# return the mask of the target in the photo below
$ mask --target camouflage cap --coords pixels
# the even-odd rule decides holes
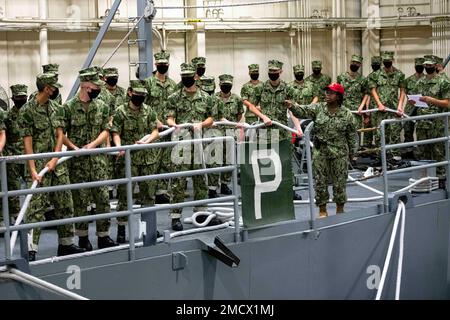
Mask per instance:
[[[382,60],[385,61],[392,61],[394,58],[394,52],[392,51],[383,51],[381,54]]]
[[[215,91],[216,87],[215,82],[215,78],[211,76],[202,76],[200,79],[201,89],[208,92]]]
[[[423,64],[426,65],[424,64],[434,65],[436,63],[435,56],[433,55],[426,55],[424,56],[424,60]]]
[[[44,74],[45,73],[51,73],[58,74],[59,70],[59,64],[47,64],[42,66]]]
[[[144,84],[141,80],[130,80],[130,87],[133,91],[134,92],[147,95],[147,90]]]
[[[305,67],[302,65],[295,65],[293,68],[294,75],[295,74],[300,73],[304,73],[305,71]]]
[[[268,69],[271,70],[277,71],[282,69],[283,65],[283,63],[277,60],[269,60],[268,63]]]
[[[443,58],[436,56],[435,57],[436,64],[443,64]]]
[[[59,88],[62,88],[62,86],[59,82],[58,84],[58,78],[56,74],[52,73],[44,73],[37,75],[36,80],[37,87],[38,86],[47,86]]]
[[[28,87],[26,85],[20,84],[15,84],[17,85],[13,85],[9,88],[11,89],[12,96],[27,96],[27,91]]]
[[[154,54],[155,64],[168,64],[169,62],[170,57],[170,53],[163,51],[159,52]]]
[[[104,73],[103,72],[104,77],[117,77],[119,76],[118,69],[114,67],[110,67],[112,68],[107,68],[103,69]]]
[[[204,57],[196,57],[191,60],[191,62],[192,64],[197,67],[199,65],[205,65],[206,63],[206,58]]]
[[[79,72],[80,75],[86,73],[98,73],[98,67],[89,67],[87,68],[81,69]]]
[[[255,72],[259,72],[259,64],[250,64],[248,67],[250,73]]]
[[[101,80],[98,73],[94,72],[82,72],[84,73],[80,73],[79,76],[80,82],[88,82],[99,86],[103,85],[103,81],[101,81]]]
[[[312,68],[322,68],[322,61],[318,60],[314,60],[316,61],[312,61]]]
[[[415,66],[420,66],[424,64],[425,60],[424,58],[418,57],[414,59],[415,63]]]
[[[223,74],[219,76],[219,83],[222,84],[228,83],[229,84],[233,84],[233,79],[234,79],[232,75],[227,74]]]
[[[183,76],[184,75],[192,75],[192,76],[196,74],[196,68],[193,64],[187,63],[182,63],[180,67],[181,69],[181,73],[179,73]]]
[[[351,61],[362,63],[363,61],[363,57],[361,55],[353,54],[351,58]]]
[[[381,64],[382,60],[381,56],[375,56],[371,57],[371,64]]]

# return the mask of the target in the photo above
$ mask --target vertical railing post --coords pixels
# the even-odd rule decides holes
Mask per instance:
[[[446,194],[448,200],[450,197],[450,149],[449,130],[449,126],[448,122],[449,118],[447,114],[444,119],[445,123],[445,136],[447,140],[445,142],[445,158],[447,162],[446,171]]]
[[[386,150],[385,127],[385,123],[383,119],[380,124],[380,132],[381,148],[380,153],[381,151],[382,170],[383,178],[383,188],[384,192],[383,199],[383,213],[387,213],[389,209],[388,206],[388,183],[387,162]]]
[[[6,231],[4,234],[5,246],[5,254],[6,260],[11,260],[11,254],[12,254],[10,246],[10,237],[11,235],[9,230],[10,228],[9,210],[8,205],[8,198],[7,175],[6,161],[1,159],[0,163],[1,190],[4,194],[2,198],[2,208],[3,220],[5,225]]]
[[[129,212],[128,217],[129,241],[129,260],[131,261],[135,260],[135,243],[133,225],[133,189],[131,167],[131,152],[128,148],[125,153],[125,174],[128,181],[126,186],[127,200],[127,211]]]
[[[235,242],[240,242],[240,230],[239,232],[240,226],[239,202],[238,191],[237,193],[238,187],[238,182],[237,184],[238,176],[238,163],[236,154],[236,150],[237,144],[233,141],[226,141],[227,150],[229,145],[231,145],[231,155],[233,163],[234,168],[232,174],[233,196],[235,196],[234,203],[234,224],[235,222],[234,238]]]
[[[312,164],[311,145],[310,134],[314,123],[312,121],[307,127],[305,131],[305,141],[306,157],[307,167],[308,183],[308,187],[310,203],[309,202],[310,208],[310,228],[315,230],[315,224],[314,201],[314,194],[313,173]]]

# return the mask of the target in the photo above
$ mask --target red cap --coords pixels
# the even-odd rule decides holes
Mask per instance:
[[[333,83],[324,88],[341,94],[344,95],[344,88],[341,84],[337,83]]]

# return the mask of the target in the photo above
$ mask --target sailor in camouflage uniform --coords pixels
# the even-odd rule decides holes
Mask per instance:
[[[20,110],[27,103],[27,86],[22,84],[17,84],[10,87],[12,95],[12,101],[14,102],[14,106],[9,110],[5,121],[7,140],[5,150],[5,155],[8,156],[20,155],[24,154],[23,141],[21,137],[18,119]],[[7,164],[7,170],[8,190],[21,190],[21,180],[26,181],[25,172],[25,162],[11,162]],[[19,197],[9,197],[9,206],[10,216],[16,218],[20,210],[20,206]]]
[[[326,94],[326,102],[308,105],[300,105],[287,101],[286,105],[290,108],[294,115],[300,118],[306,118],[314,120],[314,134],[313,167],[316,194],[315,198],[316,204],[320,208],[319,217],[325,217],[328,215],[326,206],[329,199],[328,184],[331,178],[333,186],[333,200],[337,205],[336,214],[344,213],[344,205],[347,201],[346,188],[346,183],[348,175],[348,164],[349,160],[352,156],[353,148],[355,144],[355,131],[356,129],[353,114],[349,110],[342,105],[344,92],[344,88],[339,83],[334,83],[327,87]]]
[[[259,64],[250,64],[248,67],[249,71],[250,81],[244,84],[240,91],[240,95],[246,108],[245,119],[245,123],[251,124],[257,122],[259,118],[255,114],[250,111],[250,104],[260,110],[260,106],[256,105],[257,101],[257,97],[261,94],[263,86],[263,82],[259,81]]]
[[[315,96],[319,96],[319,101],[324,101],[325,97],[323,89],[331,83],[331,77],[327,75],[322,73],[322,61],[318,60],[314,60],[316,61],[312,61],[312,67],[313,73],[304,80],[311,82],[315,85],[316,90]]]
[[[69,150],[75,150],[80,148],[93,149],[100,147],[105,147],[109,135],[110,123],[109,107],[99,98],[102,83],[97,72],[79,71],[80,89],[76,96],[65,103],[63,107],[66,126],[67,136],[64,141]],[[108,179],[107,154],[96,155],[79,157],[69,160],[70,175],[73,183],[80,183],[104,180]],[[74,210],[77,217],[87,216],[87,208],[92,198],[96,206],[97,213],[110,213],[108,190],[106,186],[96,188],[77,190],[72,191],[75,206]],[[109,236],[110,220],[96,220],[96,227],[99,249],[117,245]],[[79,237],[79,246],[91,252],[92,246],[88,237],[88,222],[76,223],[76,233]]]
[[[59,64],[47,64],[42,66],[43,72],[44,73],[50,73],[55,74],[58,79],[59,73]],[[50,99],[55,101],[58,105],[62,105],[62,97],[58,87],[57,89],[50,98]],[[29,100],[32,100],[38,94],[37,90],[30,95]]]
[[[318,96],[316,95],[319,90],[315,86],[312,82],[304,80],[305,68],[303,65],[294,65],[293,70],[295,79],[287,85],[291,93],[290,94],[293,102],[303,105],[303,104],[307,104],[314,103],[318,102]]]
[[[448,112],[450,107],[450,81],[445,77],[441,76],[436,73],[435,60],[425,59],[424,65],[427,75],[418,80],[415,87],[415,92],[423,96],[419,99],[428,104],[428,108],[418,108],[417,115],[426,115],[445,112]],[[440,119],[431,119],[427,120],[421,120],[416,122],[416,130],[417,140],[431,139],[443,136],[444,132],[444,120]],[[441,161],[445,161],[445,149],[443,141],[442,143],[437,143],[417,146],[417,158],[421,159]],[[441,179],[445,171],[444,167],[437,167],[437,172]],[[414,101],[408,101],[408,104],[414,105]]]
[[[20,134],[23,138],[25,154],[56,152],[61,151],[64,137],[64,120],[62,107],[49,98],[62,86],[57,81],[57,75],[48,73],[38,75],[36,82],[39,93],[20,109],[18,118]],[[67,190],[58,192],[35,194],[32,198],[26,214],[26,223],[43,221],[45,211],[51,204],[55,209],[55,214],[58,219],[73,217],[73,205],[71,192]],[[30,175],[27,182],[31,185],[36,179],[43,187],[71,184],[65,163],[56,166],[58,158],[51,159],[29,160],[28,164]],[[74,236],[73,225],[63,225],[57,227],[59,240],[58,255],[65,255],[79,253],[85,251],[74,244]],[[41,233],[39,228],[29,232],[29,261],[35,260],[36,254]],[[49,171],[43,178],[37,174],[45,167],[49,167]]]
[[[160,137],[157,127],[157,116],[155,111],[149,106],[144,103],[147,93],[145,86],[140,80],[130,80],[130,87],[131,89],[129,102],[125,103],[117,108],[111,129],[114,143],[116,146],[149,143]],[[154,149],[149,150],[135,151],[131,152],[131,170],[132,176],[145,176],[157,173],[158,162],[158,150]],[[152,180],[139,183],[139,196],[141,204],[145,206],[152,206],[155,202],[155,195],[156,181]],[[119,185],[118,190],[118,211],[123,211],[127,210],[127,204],[126,185]],[[125,228],[128,221],[128,217],[118,217],[118,228],[117,243],[125,243]],[[125,161],[123,156],[126,152],[122,151],[119,155],[116,165],[117,174],[118,178],[125,178]],[[140,141],[145,135],[151,134],[149,138],[144,141]]]
[[[213,123],[214,119],[214,105],[213,98],[203,91],[198,88],[195,84],[195,79],[196,69],[194,65],[183,63],[181,66],[181,73],[183,88],[175,92],[169,97],[167,105],[167,124],[172,127],[185,123],[194,123],[194,138],[200,138],[202,134],[202,129],[210,127]],[[190,155],[186,157],[183,152],[178,152],[186,149],[179,150],[177,147],[174,147],[171,154],[171,158],[175,171],[182,171],[201,168],[202,157],[197,146],[191,145],[188,151]],[[206,199],[208,195],[207,190],[208,190],[205,177],[202,175],[192,177],[194,186],[194,200]],[[179,203],[183,202],[186,188],[186,178],[177,178],[172,181],[173,203]],[[176,231],[182,230],[183,226],[180,221],[182,208],[171,210],[170,215],[172,222],[172,229]],[[178,138],[179,140],[192,139],[191,133],[181,132],[182,133],[173,135],[173,140]],[[205,207],[196,207],[193,211],[202,211],[206,209]],[[195,152],[191,152],[193,148]]]
[[[126,89],[118,85],[117,85],[119,77],[118,69],[114,67],[110,67],[112,68],[107,68],[103,69],[103,79],[105,83],[105,88],[113,95],[115,107],[119,106],[127,102],[127,94]]]
[[[177,90],[177,83],[167,75],[170,64],[170,53],[162,51],[154,54],[156,69],[156,73],[145,80],[147,91],[146,103],[150,108],[156,112],[158,120],[158,129],[162,130],[163,124],[159,121],[164,121],[166,114],[166,106],[168,97]],[[156,203],[169,203],[171,196],[169,192],[169,179],[157,180],[156,199]],[[158,173],[167,173],[171,171],[170,148],[161,148],[159,151],[158,160],[159,166],[157,169]],[[162,138],[161,142],[170,141],[170,136]]]
[[[387,119],[399,118],[403,113],[403,104],[405,96],[405,88],[406,86],[404,73],[394,67],[393,68],[394,52],[387,51],[382,53],[382,56],[384,67],[372,74],[369,79],[369,87],[379,110],[376,114],[376,125],[378,128],[382,120]],[[386,140],[387,144],[395,144],[400,142],[401,123],[392,123],[386,126]],[[377,130],[375,136],[375,143],[378,148],[380,145],[380,130]],[[400,154],[398,150],[391,150],[388,155],[396,156]],[[384,110],[387,108],[398,110],[397,114],[393,114]]]
[[[376,109],[377,107],[375,100],[372,95],[369,86],[369,80],[372,74],[379,70],[380,70],[382,62],[381,56],[372,56],[371,59],[371,65],[372,71],[367,77],[367,93],[368,97],[367,99],[365,109]],[[361,113],[363,116],[363,123],[365,128],[373,128],[377,126],[376,121],[376,117],[374,113]],[[364,134],[365,140],[368,146],[373,146],[373,140],[374,136],[373,131],[369,131]],[[361,111],[364,109],[364,105],[362,109],[358,110]]]

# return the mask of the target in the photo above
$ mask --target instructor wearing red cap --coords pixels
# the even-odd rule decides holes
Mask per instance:
[[[348,162],[352,157],[356,141],[355,135],[356,129],[356,125],[354,119],[350,110],[342,106],[344,91],[343,86],[337,83],[332,83],[325,88],[325,102],[308,105],[299,105],[289,100],[286,101],[286,105],[296,117],[306,119],[312,119],[314,122],[314,129],[313,170],[316,196],[315,197],[316,204],[319,208],[319,216],[324,217],[328,216],[326,205],[329,199],[328,186],[330,180],[333,186],[333,202],[337,204],[336,214],[344,213],[344,206],[347,200],[346,189],[346,183],[348,175]]]

